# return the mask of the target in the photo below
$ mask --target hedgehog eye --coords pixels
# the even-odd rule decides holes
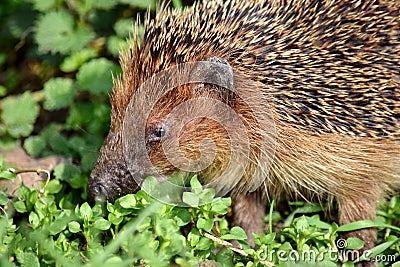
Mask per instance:
[[[149,141],[160,141],[166,134],[166,128],[162,125],[157,125],[157,126],[153,128],[153,129],[150,133],[149,137]]]
[[[166,132],[165,128],[161,126],[157,127],[156,127],[153,133],[154,133],[154,136],[161,139],[161,138],[165,136]]]

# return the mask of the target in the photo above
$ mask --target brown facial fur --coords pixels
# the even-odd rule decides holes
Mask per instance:
[[[274,199],[283,196],[339,204],[339,224],[365,219],[374,219],[376,206],[388,194],[400,186],[400,3],[396,1],[285,1],[281,3],[264,1],[231,1],[223,3],[207,2],[182,12],[161,10],[154,21],[147,21],[142,46],[134,39],[131,49],[122,53],[123,78],[116,80],[111,100],[113,106],[111,130],[89,182],[89,192],[96,197],[102,190],[109,199],[134,191],[137,187],[126,168],[127,163],[122,154],[121,128],[127,106],[141,84],[152,75],[177,63],[192,62],[215,56],[227,60],[232,68],[251,78],[258,86],[250,86],[240,79],[235,79],[235,87],[244,92],[260,92],[264,97],[260,102],[271,107],[276,129],[276,150],[271,168],[261,188],[253,194],[247,194],[246,189],[253,182],[245,176],[237,177],[238,183],[231,193],[236,202],[234,209],[236,223],[251,231],[259,231],[264,213],[262,200],[266,197]],[[164,119],[173,107],[194,97],[205,96],[228,103],[241,117],[251,139],[252,162],[256,163],[259,155],[260,129],[252,124],[254,117],[248,107],[238,98],[226,96],[208,84],[200,91],[193,85],[173,90],[157,104],[148,121],[149,126]],[[210,181],[226,163],[225,157],[229,157],[229,142],[223,129],[210,121],[199,119],[193,121],[182,133],[180,146],[188,158],[196,159],[199,152],[197,144],[206,137],[214,140],[219,152],[217,159],[211,167],[199,174],[204,182]],[[168,173],[174,171],[174,167],[163,157],[160,144],[149,144],[148,149],[153,163]],[[376,238],[375,230],[367,229],[348,235],[362,237],[366,243],[365,249],[371,248]],[[245,173],[251,173],[255,166],[248,166]],[[152,174],[141,171],[142,176]],[[150,91],[139,93],[154,94]],[[206,105],[205,110],[213,108]]]

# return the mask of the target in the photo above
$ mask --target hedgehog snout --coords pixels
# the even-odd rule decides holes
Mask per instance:
[[[126,165],[112,160],[99,160],[92,172],[89,179],[87,191],[91,199],[98,201],[103,202],[108,200],[111,201],[119,197],[127,194],[136,192],[138,189],[138,185],[136,181],[139,181],[140,176],[138,176],[140,172],[129,171]]]
[[[107,191],[103,184],[100,182],[95,178],[91,177],[88,182],[88,186],[87,190],[90,198],[97,202],[103,202],[107,201],[108,197]]]

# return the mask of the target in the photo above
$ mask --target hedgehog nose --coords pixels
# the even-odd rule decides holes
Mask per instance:
[[[89,195],[94,201],[99,202],[105,202],[107,199],[107,192],[102,184],[95,179],[94,179],[91,177],[90,177],[87,190],[89,194]]]

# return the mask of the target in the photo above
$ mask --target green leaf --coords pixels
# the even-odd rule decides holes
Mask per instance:
[[[346,249],[355,250],[359,250],[364,247],[364,241],[358,238],[351,237],[346,240],[347,242],[347,244]]]
[[[198,229],[202,229],[208,232],[210,232],[213,226],[214,222],[214,220],[212,219],[205,220],[204,218],[199,218],[197,221],[196,226]]]
[[[99,58],[97,59],[93,59],[82,66],[79,71],[77,75],[77,81],[80,86],[84,90],[88,91],[94,94],[106,94],[110,92],[113,86],[111,73],[114,73],[114,76],[117,72],[117,67],[113,62],[108,60],[104,58]]]
[[[6,159],[3,155],[1,158],[0,156],[0,169],[4,169],[7,168],[6,163]]]
[[[64,163],[60,163],[62,164],[58,164],[54,169],[54,175],[56,179],[65,180],[67,180],[75,178],[81,175],[81,173],[80,169],[76,165]]]
[[[119,199],[119,204],[124,208],[135,208],[136,206],[136,200],[134,195],[133,194],[129,194],[125,196],[124,196]]]
[[[199,192],[195,194],[198,194],[201,200],[201,204],[207,204],[213,201],[214,198],[216,193],[214,188],[204,188],[206,189],[201,189],[201,191],[196,191]]]
[[[26,203],[29,205],[42,204],[42,203],[37,201],[38,199],[39,192],[36,190],[30,189],[30,192],[27,199],[26,198]]]
[[[38,228],[40,224],[40,220],[38,214],[32,211],[31,213],[30,211],[29,218],[29,222],[31,225],[33,229],[34,229]]]
[[[2,44],[2,51],[6,52],[9,49],[3,50],[3,49],[11,45],[6,43],[11,41],[10,37],[14,37],[14,38],[22,41],[27,34],[27,28],[31,28],[33,22],[36,18],[37,14],[33,8],[27,5],[26,6],[27,2],[10,1],[6,0],[7,1],[1,1],[0,10],[0,16],[2,19],[2,36],[1,40]],[[29,41],[30,37],[23,40],[31,43],[30,39]],[[9,4],[13,3],[14,8],[9,5]],[[16,66],[13,64],[8,67]],[[6,87],[13,88],[8,86]],[[31,29],[29,29],[30,33]],[[6,33],[9,32],[9,34]]]
[[[21,252],[23,253],[18,253],[16,256],[17,260],[21,267],[40,267],[39,259],[38,258],[34,253],[30,252]]]
[[[177,8],[178,9],[183,7],[182,1],[180,0],[172,0],[172,1],[174,8]]]
[[[79,130],[86,129],[92,135],[98,133],[102,133],[109,131],[110,117],[110,113],[111,111],[108,105],[103,105],[92,103],[73,103],[70,109],[70,114],[67,120],[66,125],[67,129]]]
[[[121,257],[117,256],[113,256],[109,258],[105,261],[104,267],[105,266],[123,266],[122,264],[124,263]]]
[[[61,190],[63,186],[60,182],[59,180],[50,180],[46,187],[46,193],[49,194],[56,194],[61,191]]]
[[[298,208],[294,211],[286,218],[284,223],[284,227],[289,227],[289,226],[293,221],[294,218],[296,214],[311,213],[315,213],[319,212],[323,210],[321,206],[322,205],[311,203],[307,203],[303,206]],[[305,204],[302,202],[298,203],[301,204]],[[290,204],[294,204],[296,203],[292,203]]]
[[[193,247],[197,245],[200,240],[201,236],[201,235],[198,229],[195,228],[194,227],[188,235],[188,241],[189,241],[191,246]]]
[[[236,238],[238,239],[247,239],[247,235],[243,229],[240,227],[236,226],[231,229],[230,233],[238,237]]]
[[[398,238],[394,240],[389,242],[385,242],[376,246],[368,251],[368,253],[363,253],[360,258],[358,258],[355,262],[363,261],[364,260],[378,255],[383,253],[383,252],[391,247],[391,246],[400,241],[400,238]]]
[[[51,235],[55,235],[66,229],[66,228],[70,222],[74,219],[75,216],[70,216],[72,215],[72,211],[70,210],[64,210],[58,215],[54,221],[50,224],[49,231]]]
[[[7,93],[7,88],[5,86],[1,85],[0,86],[0,97],[4,97]]]
[[[198,176],[193,176],[191,180],[190,181],[191,191],[196,194],[199,194],[202,190],[202,186],[197,177]]]
[[[305,216],[303,214],[303,216],[297,219],[295,223],[296,231],[299,233],[304,233],[309,227],[308,221],[307,220]]]
[[[46,11],[48,10],[56,4],[56,0],[32,0],[34,8],[39,11]]]
[[[233,240],[231,239],[240,240],[245,240],[247,239],[247,235],[243,229],[239,227],[236,226],[231,229],[230,234],[223,235],[222,234],[221,239],[228,240]]]
[[[72,103],[75,93],[76,89],[74,83],[72,79],[57,77],[59,78],[53,78],[46,82],[44,86],[43,92],[45,100],[43,105],[45,109],[50,110],[50,111],[67,107]]]
[[[24,140],[24,148],[30,156],[36,157],[40,155],[42,151],[46,148],[46,141],[40,136],[31,136]]]
[[[1,118],[0,120],[0,136],[1,134],[2,138],[0,138],[0,151],[3,151],[15,148],[18,144],[18,141],[10,136],[5,135],[6,131],[5,125],[1,123]]]
[[[94,217],[104,216],[103,211],[103,205],[100,203],[96,203],[93,207],[92,209]]]
[[[17,201],[14,203],[14,207],[16,211],[20,213],[24,213],[27,212],[27,208],[24,201]]]
[[[117,225],[118,225],[123,221],[124,217],[121,217],[116,215],[112,213],[109,213],[108,215],[108,219],[112,224]]]
[[[50,148],[51,148],[53,152],[64,155],[65,156],[72,156],[71,148],[70,148],[68,140],[65,137],[61,135],[54,135],[56,136],[52,136],[48,139],[48,144]]]
[[[145,179],[142,183],[141,187],[142,191],[146,192],[146,193],[150,194],[156,190],[157,190],[158,186],[158,182],[156,178],[152,176],[150,176],[146,178]],[[138,197],[138,193],[137,192],[136,197]]]
[[[39,111],[39,106],[29,92],[25,92],[25,93],[19,96],[13,97],[8,97],[3,100],[2,107],[2,112],[1,116],[5,124],[10,135],[16,138],[23,136],[27,136],[31,133],[33,129],[33,125],[38,117]]]
[[[118,57],[120,51],[126,48],[128,48],[129,44],[126,40],[120,37],[114,36],[110,36],[107,40],[107,49],[113,56]]]
[[[110,228],[111,224],[112,223],[103,218],[99,218],[101,219],[97,219],[93,224],[93,227],[97,228],[95,229],[104,230],[108,230]]]
[[[201,237],[195,248],[197,250],[207,250],[211,248],[213,242],[209,239],[205,237]]]
[[[114,25],[114,30],[119,37],[124,37],[122,38],[128,37],[131,32],[132,32],[133,26],[133,21],[132,19],[122,18],[123,19],[119,19]]]
[[[63,126],[59,124],[55,123],[51,123],[45,127],[40,133],[40,135],[43,139],[44,140],[50,140],[52,137],[60,135],[61,130],[63,130]]]
[[[349,261],[348,261],[344,263],[343,262],[342,267],[354,267],[355,266],[353,262]]]
[[[16,178],[16,174],[13,173],[7,170],[2,170],[4,171],[0,171],[0,179],[14,180]]]
[[[293,248],[289,242],[285,242],[278,248],[281,250],[288,252],[292,250],[293,250]]]
[[[7,195],[4,191],[0,190],[0,205],[2,206],[6,205],[9,201],[9,199]]]
[[[266,235],[263,235],[259,236],[256,234],[252,233],[253,236],[257,236],[259,240],[261,243],[257,245],[266,244],[272,244],[275,240],[276,236],[276,232],[273,232]]]
[[[175,221],[177,222],[177,225],[181,227],[182,226],[186,225],[190,222],[191,218],[191,214],[185,209],[180,209],[178,213],[177,213],[175,217]]]
[[[92,212],[91,208],[87,202],[83,203],[79,210],[80,212],[81,217],[88,221],[90,221],[91,220],[93,216],[93,212]]]
[[[74,221],[68,223],[68,228],[71,233],[77,233],[81,231],[80,226],[80,224],[78,222]]]
[[[96,50],[91,48],[86,48],[88,49],[83,49],[75,52],[73,53],[69,56],[64,59],[60,66],[60,69],[65,72],[72,72],[77,70],[85,63],[89,60],[96,57],[97,56],[97,52]]]
[[[198,207],[200,202],[200,198],[195,194],[191,192],[183,192],[182,197],[183,202],[187,204],[192,207]]]
[[[215,212],[217,214],[222,215],[227,213],[230,204],[228,205],[226,205],[224,201],[221,199],[217,199],[211,203],[211,211]]]
[[[330,224],[326,222],[324,222],[319,219],[318,219],[311,217],[306,217],[309,224],[309,225],[318,227],[318,228],[322,229],[327,230],[331,228],[331,224]]]
[[[35,38],[39,46],[39,50],[45,53],[49,51],[52,52],[58,52],[64,54],[74,51],[77,51],[85,47],[92,40],[93,36],[92,32],[85,28],[82,27],[74,28],[74,19],[72,15],[63,9],[56,11],[51,11],[41,16],[37,22]]]
[[[1,66],[7,62],[7,54],[5,53],[0,52],[0,66]],[[0,95],[1,97],[1,93]]]
[[[84,172],[88,172],[92,170],[95,165],[96,161],[97,162],[98,155],[99,154],[94,151],[85,151],[88,153],[83,154],[81,157],[81,164],[80,166],[82,171]]]
[[[392,225],[379,222],[375,222],[370,220],[362,220],[360,221],[352,222],[341,226],[337,228],[336,232],[344,232],[357,230],[367,228],[379,227],[380,228],[389,228],[394,230],[398,232],[400,232],[400,228]]]

